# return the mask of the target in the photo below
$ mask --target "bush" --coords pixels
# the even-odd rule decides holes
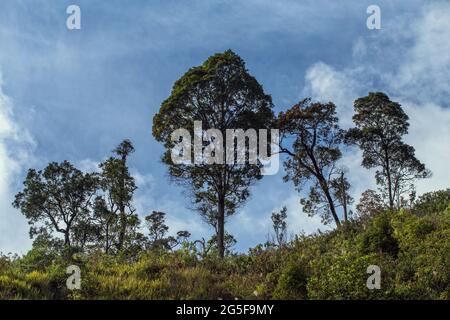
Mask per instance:
[[[450,299],[450,206],[443,211],[422,215],[415,214],[414,210],[377,214],[363,225],[357,221],[349,221],[340,229],[308,236],[301,235],[281,249],[266,245],[259,245],[246,254],[229,255],[223,261],[213,254],[200,259],[195,251],[186,246],[176,251],[143,251],[133,256],[114,256],[96,252],[85,254],[61,255],[42,246],[35,247],[22,257],[0,255],[0,299],[237,299]],[[81,291],[69,291],[66,287],[66,267],[74,263],[81,268]],[[381,268],[381,290],[371,290],[367,289],[367,267],[375,264]]]
[[[445,190],[441,190],[433,192],[426,193],[421,196],[416,202],[414,208],[414,212],[419,215],[426,215],[434,213],[439,213],[444,211],[450,204],[450,188]]]
[[[291,262],[286,265],[281,273],[279,280],[274,292],[273,297],[275,299],[293,300],[298,299],[307,299],[307,291],[306,287],[308,278],[303,266],[297,263]]]
[[[360,235],[360,239],[359,248],[362,254],[381,253],[387,254],[393,257],[397,256],[399,250],[397,241],[394,236],[394,231],[391,225],[390,217],[390,213],[386,213],[379,214],[373,218],[367,230],[366,230]]]

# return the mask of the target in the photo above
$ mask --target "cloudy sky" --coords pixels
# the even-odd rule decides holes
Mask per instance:
[[[344,128],[351,124],[352,101],[372,91],[384,91],[393,99],[400,102],[411,119],[410,135],[405,139],[416,147],[417,155],[433,172],[433,177],[418,183],[418,193],[449,187],[450,175],[450,6],[449,1],[381,1],[257,0],[147,1],[95,0],[48,1],[1,0],[0,9],[0,252],[25,252],[30,246],[26,220],[10,205],[28,167],[42,168],[50,161],[69,160],[85,170],[93,170],[123,138],[131,138],[137,147],[130,164],[139,186],[135,204],[142,216],[154,210],[166,211],[172,231],[187,229],[198,239],[211,231],[189,207],[189,202],[181,188],[168,183],[165,167],[158,161],[164,149],[151,136],[152,118],[170,92],[171,86],[189,67],[201,64],[210,55],[231,48],[245,60],[249,70],[272,96],[277,111],[285,109],[304,97],[310,96],[317,100],[335,102]],[[252,189],[252,198],[226,225],[238,240],[237,250],[242,250],[266,240],[270,227],[270,213],[287,204],[291,233],[325,231],[318,218],[308,218],[301,210],[298,196],[291,183],[283,183],[281,171],[277,176],[266,177]],[[345,154],[344,164],[349,170],[355,199],[365,189],[373,186],[373,174],[360,167],[360,153],[352,149]],[[82,15],[82,30],[70,31],[66,28],[66,7],[71,4],[80,5]],[[370,30],[366,27],[367,7],[375,3],[381,8],[382,30]]]

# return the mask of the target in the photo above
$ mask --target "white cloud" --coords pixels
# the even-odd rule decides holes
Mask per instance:
[[[297,234],[301,233],[310,234],[317,232],[319,230],[323,231],[331,229],[333,226],[333,224],[326,226],[322,224],[320,216],[316,215],[312,217],[310,217],[302,211],[302,207],[300,203],[300,197],[296,195],[292,195],[291,197],[286,200],[286,204],[288,217],[287,219],[288,227],[288,231],[293,234]],[[280,206],[277,210],[281,210]]]
[[[407,111],[410,116],[410,134],[406,137],[407,142],[412,144],[416,148],[416,153],[419,159],[424,162],[433,173],[432,178],[421,180],[417,183],[417,188],[419,193],[441,189],[450,188],[450,172],[449,168],[450,160],[450,105],[443,107],[431,103],[424,105],[418,105],[410,104]]]
[[[141,231],[145,232],[144,217],[153,212],[151,211],[161,211],[166,213],[166,223],[169,227],[169,234],[174,235],[177,231],[184,230],[191,232],[193,239],[199,239],[203,236],[211,234],[211,228],[204,224],[197,213],[186,208],[185,204],[180,201],[175,197],[171,196],[157,197],[155,191],[158,187],[158,183],[151,173],[144,173],[135,168],[131,168],[130,171],[138,188],[135,192],[133,201],[133,205],[142,222]],[[99,165],[101,162],[88,158],[80,161],[76,162],[77,167],[84,172],[100,172]]]
[[[160,211],[166,213],[166,223],[169,227],[169,234],[174,235],[177,231],[186,230],[192,234],[192,239],[199,239],[211,233],[211,228],[206,225],[201,219],[199,215],[195,212],[186,208],[185,203],[179,200],[178,194],[171,194],[160,197],[157,196],[155,191],[158,187],[158,183],[155,179],[152,174],[143,174],[133,168],[132,174],[135,179],[138,188],[135,194],[134,201],[134,205],[139,215],[142,219],[153,211]]]
[[[331,229],[333,225],[323,225],[320,216],[317,215],[310,217],[302,211],[302,208],[300,202],[300,198],[297,193],[292,193],[287,199],[283,199],[283,204],[275,206],[273,208],[270,212],[266,212],[257,215],[253,214],[248,210],[243,210],[236,215],[232,217],[227,225],[229,230],[235,235],[236,235],[238,240],[244,237],[255,245],[264,242],[264,240],[268,240],[269,236],[273,233],[273,229],[271,217],[272,212],[279,212],[285,205],[287,209],[287,215],[288,235],[291,236],[302,233],[307,234],[313,234],[319,230],[323,231]],[[260,238],[265,235],[266,239]]]
[[[348,67],[338,70],[324,63],[317,63],[310,67],[305,75],[306,85],[303,94],[322,101],[332,101],[336,103],[341,122],[345,128],[351,123],[352,107],[354,99],[375,90],[371,86],[375,79],[384,79],[384,90],[390,94],[391,98],[400,102],[410,118],[410,132],[405,140],[416,148],[416,156],[433,171],[433,177],[419,181],[417,185],[419,194],[425,192],[449,187],[450,173],[448,166],[450,159],[450,106],[448,102],[450,97],[450,42],[446,40],[450,38],[450,4],[441,3],[436,5],[426,7],[422,18],[414,22],[412,38],[414,44],[406,50],[400,63],[392,70],[390,65],[371,66],[371,60],[379,61],[370,54],[385,52],[392,53],[396,48],[397,42],[393,40],[389,47],[377,48],[378,43],[372,36],[366,44],[363,39],[358,38],[354,45],[353,56],[359,60],[358,64],[353,63]],[[358,200],[361,192],[365,189],[374,187],[373,173],[360,167],[360,152],[353,150],[344,155],[343,162],[349,169],[355,199]],[[399,27],[394,33],[387,35],[390,40],[405,36],[403,28]],[[405,26],[404,21],[399,21],[398,26]]]
[[[441,101],[448,100],[450,93],[450,41],[447,40],[450,38],[450,3],[439,2],[441,3],[431,5],[425,9],[423,16],[417,23],[411,23],[415,37],[415,42],[413,46],[406,54],[402,63],[395,74],[392,76],[390,84],[392,88],[401,93],[415,98],[422,102],[428,101],[432,99]]]
[[[4,253],[13,252],[25,252],[28,248],[30,244],[28,237],[28,227],[25,219],[18,210],[13,209],[11,205],[21,172],[24,166],[28,164],[32,161],[31,157],[28,151],[34,144],[29,134],[14,121],[12,100],[4,94],[2,87],[3,85],[0,76],[0,248]]]
[[[306,72],[305,79],[305,87],[302,94],[304,96],[309,96],[314,100],[318,100],[324,102],[333,101],[337,107],[337,111],[343,126],[347,126],[351,125],[351,115],[353,110],[352,106],[354,98],[358,91],[359,86],[355,78],[357,74],[356,70],[350,70],[338,71],[325,63],[319,62],[310,67]]]
[[[100,163],[91,159],[84,159],[80,161],[77,164],[78,169],[86,173],[91,172],[99,172],[99,165]]]
[[[255,239],[256,237],[261,242],[264,240],[260,238],[263,233],[268,234],[271,230],[270,218],[271,212],[266,212],[261,215],[261,214],[253,212],[247,209],[243,209],[235,215],[228,218],[226,228],[230,232],[234,235],[244,235],[249,238]]]

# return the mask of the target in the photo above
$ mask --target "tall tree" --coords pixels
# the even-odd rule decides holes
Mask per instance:
[[[118,210],[113,201],[109,193],[97,196],[94,202],[94,208],[93,212],[92,223],[96,237],[97,246],[107,254],[111,253],[117,248],[119,224]],[[101,181],[101,185],[105,186],[105,181]]]
[[[317,102],[313,103],[309,98],[301,101],[286,112],[279,113],[278,122],[281,136],[280,145],[280,152],[288,155],[288,159],[284,163],[286,171],[285,181],[292,180],[299,191],[303,191],[304,186],[309,183],[310,187],[308,196],[301,199],[304,211],[310,215],[320,214],[325,224],[333,220],[338,227],[342,224],[337,208],[341,206],[341,200],[349,200],[348,192],[349,186],[348,182],[342,180],[341,171],[337,164],[342,155],[340,148],[343,141],[344,131],[339,127],[334,104],[330,102],[325,104]]]
[[[122,251],[126,242],[133,239],[128,239],[138,224],[139,226],[139,221],[132,203],[134,193],[137,188],[134,180],[129,171],[127,161],[129,156],[134,150],[133,143],[129,140],[123,140],[114,151],[116,156],[111,157],[99,165],[101,170],[100,177],[100,184],[104,194],[96,200],[95,218],[102,225],[100,225],[104,241],[104,247],[107,252],[111,249],[113,243],[117,251]]]
[[[414,180],[430,176],[430,172],[415,156],[415,151],[413,147],[403,142],[402,137],[408,133],[409,122],[406,114],[399,103],[391,101],[387,95],[378,91],[358,99],[354,103],[355,114],[352,119],[356,126],[346,133],[346,142],[359,146],[363,153],[362,165],[366,168],[378,168],[375,175],[376,181],[385,197],[391,210],[401,205],[403,194],[412,190]]]
[[[342,207],[343,221],[348,221],[353,212],[350,209],[350,205],[353,205],[354,199],[350,196],[349,192],[348,192],[351,186],[345,174],[344,170],[340,170],[337,177],[331,180],[331,187],[333,191],[334,198],[338,204]]]
[[[62,234],[65,246],[70,247],[71,241],[75,235],[73,231],[75,226],[79,225],[88,218],[90,211],[91,201],[97,190],[98,186],[98,177],[94,174],[84,174],[67,161],[60,163],[50,163],[43,171],[29,170],[24,183],[24,190],[15,195],[14,207],[20,209],[27,219],[31,227],[31,231],[36,230],[40,230],[49,234],[54,232]],[[33,231],[29,233],[33,236]]]
[[[194,126],[194,121],[202,121],[203,129],[217,129],[225,138],[227,129],[268,129],[273,118],[271,97],[265,94],[261,85],[246,70],[244,61],[229,49],[224,53],[213,55],[200,66],[192,68],[175,83],[170,97],[163,102],[159,111],[153,119],[153,134],[156,139],[164,144],[166,151],[161,160],[169,167],[169,174],[175,181],[188,187],[193,194],[195,206],[216,229],[219,256],[223,257],[225,252],[224,241],[225,234],[224,227],[226,218],[234,213],[238,207],[246,201],[250,194],[249,189],[250,185],[262,177],[259,164],[214,164],[198,163],[194,165],[188,164],[175,164],[171,158],[171,151],[174,146],[171,136],[175,129],[183,128],[193,132]],[[202,152],[211,144],[205,141],[201,146]],[[191,150],[195,150],[194,142],[190,142]],[[222,154],[224,160],[228,155]]]

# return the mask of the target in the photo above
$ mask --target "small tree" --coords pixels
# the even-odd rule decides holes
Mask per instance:
[[[227,256],[231,254],[234,246],[235,246],[237,242],[234,236],[226,231],[224,238],[224,255]],[[217,235],[213,235],[208,241],[207,244],[207,248],[206,252],[217,252],[219,249],[217,245]]]
[[[153,211],[153,213],[145,217],[149,233],[150,242],[152,247],[160,246],[162,243],[165,247],[166,245],[165,237],[169,229],[169,228],[165,223],[165,213],[161,212]]]
[[[177,232],[176,237],[172,236],[166,236],[170,228],[166,225],[165,220],[166,213],[162,212],[154,211],[151,214],[145,217],[149,233],[150,244],[150,248],[154,249],[157,248],[163,248],[168,250],[172,249],[181,244],[188,239],[192,235],[187,231],[183,230]]]
[[[420,196],[415,203],[413,208],[413,212],[419,215],[428,215],[434,213],[444,212],[450,205],[450,189],[446,189],[444,190],[440,190],[426,193]]]
[[[284,163],[286,171],[285,181],[292,180],[299,191],[303,191],[304,185],[311,181],[309,195],[301,199],[302,209],[310,215],[321,214],[323,222],[327,223],[333,220],[338,227],[342,224],[337,209],[340,205],[341,200],[349,200],[348,191],[350,185],[341,175],[342,170],[337,166],[342,154],[340,148],[343,141],[344,133],[339,127],[334,104],[330,102],[325,104],[319,103],[312,103],[310,99],[304,99],[287,111],[280,113],[278,120],[281,136],[280,151],[290,156]]]
[[[382,212],[384,210],[385,206],[383,202],[382,196],[374,190],[368,189],[362,193],[359,202],[356,206],[356,209],[359,216],[373,216],[378,213]]]
[[[59,233],[64,237],[64,246],[71,247],[71,241],[74,237],[73,228],[80,225],[88,218],[91,206],[91,201],[97,190],[98,186],[98,177],[94,174],[84,174],[67,161],[60,163],[50,163],[43,171],[29,170],[24,183],[24,190],[15,195],[14,207],[20,209],[27,219],[31,227],[30,231],[46,231],[49,235],[54,232]],[[30,236],[34,236],[33,232],[30,232]]]
[[[366,168],[378,168],[375,175],[376,181],[388,203],[389,209],[400,208],[402,194],[412,191],[413,181],[417,179],[429,177],[431,173],[425,167],[415,156],[415,151],[413,147],[404,143],[401,138],[408,133],[409,122],[406,114],[399,103],[391,101],[385,93],[377,92],[356,100],[354,104],[355,114],[353,118],[356,127],[350,129],[346,135],[346,142],[359,146],[363,153],[362,165]]]
[[[374,190],[368,189],[362,193],[359,202],[356,206],[356,210],[359,220],[364,224],[362,225],[366,228],[373,217],[381,213],[385,210],[386,206],[383,201],[382,196]]]
[[[286,244],[287,240],[287,221],[286,223],[287,215],[287,209],[285,206],[279,211],[281,212],[273,212],[271,216],[271,217],[273,224],[273,228],[275,235],[275,240],[278,246],[278,247],[282,247]]]

